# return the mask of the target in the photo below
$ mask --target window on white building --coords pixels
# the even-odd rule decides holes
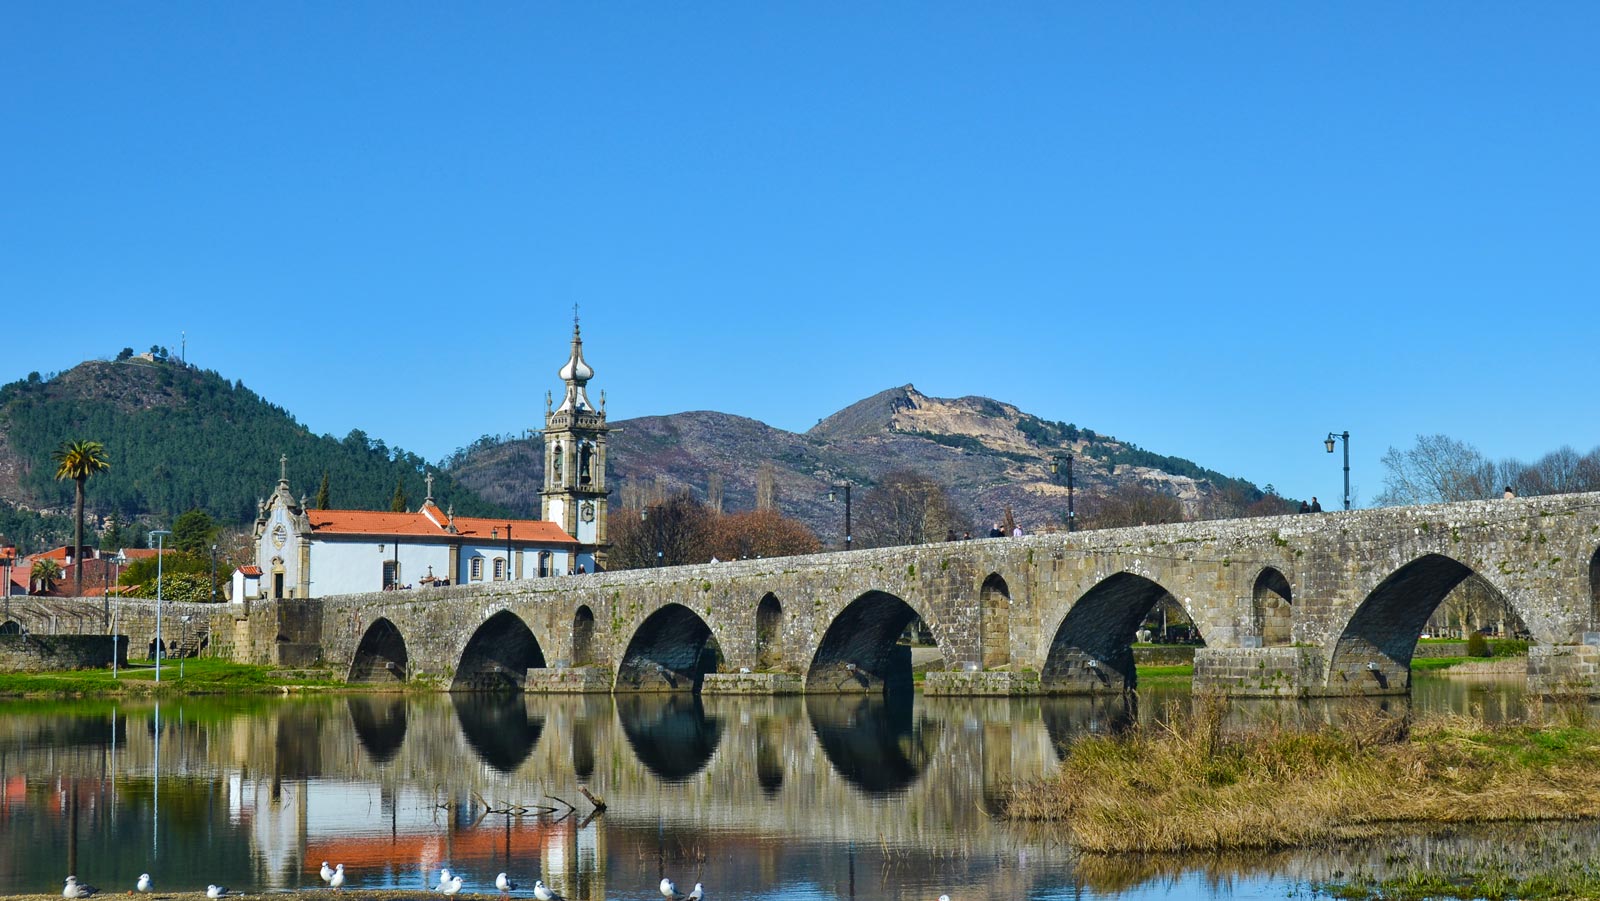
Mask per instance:
[[[506,579],[506,559],[497,557],[493,560],[493,580],[497,581]]]
[[[483,578],[483,558],[480,556],[475,556],[470,559],[469,568],[469,578],[473,581],[481,581]]]

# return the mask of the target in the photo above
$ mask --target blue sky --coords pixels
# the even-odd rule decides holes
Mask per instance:
[[[565,352],[574,302],[613,418],[712,408],[800,431],[860,397],[907,382],[934,396],[987,395],[1300,495],[1339,496],[1340,464],[1320,446],[1327,431],[1350,429],[1358,500],[1380,491],[1382,451],[1442,431],[1500,457],[1600,444],[1593,400],[1600,254],[1600,70],[1592,58],[1600,11],[1594,4],[1406,4],[490,3],[0,4],[0,290],[12,334],[0,379],[187,338],[190,361],[241,380],[319,432],[365,431],[433,459],[486,434],[535,428]]]

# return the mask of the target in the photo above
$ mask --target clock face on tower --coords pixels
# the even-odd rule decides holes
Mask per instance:
[[[594,501],[584,501],[580,507],[580,516],[583,522],[594,522],[596,515],[596,506]]]

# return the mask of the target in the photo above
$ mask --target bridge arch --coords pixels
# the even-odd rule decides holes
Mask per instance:
[[[984,670],[1006,666],[1011,663],[1010,642],[1010,620],[1011,602],[1010,591],[1005,579],[997,573],[991,573],[983,582],[979,591],[979,603],[981,654],[981,665]]]
[[[1292,590],[1289,582],[1282,572],[1274,567],[1269,566],[1262,569],[1254,581],[1252,592],[1252,611],[1257,633],[1263,646],[1288,646],[1292,640]]]
[[[476,629],[462,653],[450,688],[451,692],[472,691],[521,690],[525,683],[527,670],[547,666],[542,649],[531,630],[521,618],[507,610],[501,610],[488,618]]]
[[[766,592],[757,604],[755,646],[757,667],[762,670],[772,670],[778,668],[782,661],[781,644],[785,614],[781,603],[773,592]]]
[[[699,691],[705,675],[716,670],[721,653],[710,626],[690,608],[682,604],[668,603],[650,614],[635,631],[624,654],[613,687],[619,691]]]
[[[1494,583],[1459,560],[1439,553],[1428,553],[1414,559],[1389,574],[1367,594],[1346,623],[1330,654],[1327,685],[1354,693],[1405,691],[1410,686],[1410,665],[1418,641],[1430,617],[1449,594],[1469,578],[1477,580],[1510,610],[1506,594]]]
[[[1146,577],[1125,571],[1109,576],[1090,588],[1066,613],[1051,642],[1041,676],[1041,687],[1047,691],[1079,693],[1120,692],[1136,688],[1136,674],[1132,646],[1136,631],[1149,612],[1170,592],[1162,585]]]
[[[8,620],[0,625],[0,635],[14,635],[21,634],[22,626],[17,620]]]
[[[578,606],[573,616],[571,663],[573,667],[584,666],[593,662],[594,654],[593,646],[595,625],[595,617],[593,611],[586,603]]]
[[[806,677],[806,692],[824,694],[889,693],[912,690],[913,684],[910,647],[899,644],[900,635],[915,621],[927,619],[902,598],[879,590],[868,590],[851,602],[830,623],[812,658]]]
[[[1590,610],[1589,631],[1600,631],[1600,549],[1596,549],[1590,560],[1589,570]]]
[[[356,650],[347,678],[349,683],[405,682],[408,677],[409,655],[404,637],[392,621],[385,617],[380,617],[367,628]]]

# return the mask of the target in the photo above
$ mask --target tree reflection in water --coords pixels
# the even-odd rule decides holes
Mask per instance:
[[[451,694],[451,700],[466,741],[484,763],[503,773],[512,773],[531,755],[541,736],[546,721],[543,715],[529,717],[526,698],[523,694],[468,693]]]
[[[667,782],[680,782],[689,779],[709,763],[719,744],[723,730],[720,719],[706,716],[699,694],[676,693],[667,694],[617,695],[616,700],[617,714],[626,738],[641,763],[653,773]]]
[[[407,729],[407,702],[404,696],[393,695],[384,697],[364,696],[350,696],[347,703],[358,742],[375,763],[386,763],[397,754],[405,738]]]
[[[886,795],[900,793],[918,781],[938,744],[939,728],[925,717],[914,717],[912,694],[891,692],[888,696],[841,695],[837,696],[807,695],[805,705],[814,732],[828,760],[841,777],[871,795]]]

